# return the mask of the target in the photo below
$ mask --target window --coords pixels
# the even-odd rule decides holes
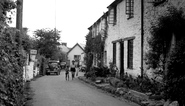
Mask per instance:
[[[133,39],[129,40],[128,41],[128,60],[127,63],[128,61],[127,66],[129,69],[133,69]]]
[[[74,55],[74,59],[75,61],[79,61],[80,59],[80,55]]]
[[[111,24],[115,25],[117,20],[117,6],[114,6],[109,12],[109,24]]]
[[[128,17],[127,18],[129,19],[134,17],[134,0],[126,0],[126,14]]]
[[[116,43],[113,43],[113,64],[116,64]]]

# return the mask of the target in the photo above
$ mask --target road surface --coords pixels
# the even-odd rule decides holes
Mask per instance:
[[[28,102],[31,102],[33,106],[136,106],[136,105],[125,102],[121,100],[119,100],[103,92],[88,84],[83,82],[76,78],[73,80],[71,80],[71,76],[70,75],[70,80],[68,81],[65,80],[64,72],[62,71],[60,75],[50,75],[41,77],[31,82],[31,85],[30,85],[33,91],[34,95],[32,100]],[[82,73],[79,74],[82,75]]]

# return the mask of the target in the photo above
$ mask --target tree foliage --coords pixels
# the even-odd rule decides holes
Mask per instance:
[[[7,16],[7,11],[8,13],[11,9],[15,8],[16,4],[13,0],[0,0],[0,105],[3,106],[23,106],[24,104],[24,98],[23,91],[24,93],[23,78],[23,67],[25,60],[25,59],[18,48],[13,38],[14,37],[14,33],[13,33],[9,30],[8,30],[4,27],[7,26],[7,22],[11,20],[11,16]]]
[[[178,43],[174,49],[170,54],[169,58],[167,62],[168,66],[167,67],[168,72],[167,77],[167,81],[166,81],[167,83],[165,88],[166,90],[166,98],[170,98],[172,100],[178,100],[180,104],[180,106],[185,106],[185,92],[184,88],[185,90],[185,84],[184,86],[185,80],[185,66],[184,68],[185,64],[185,37],[181,39]]]
[[[152,28],[151,26],[150,31],[152,35],[148,42],[150,47],[150,49],[148,53],[147,54],[147,64],[151,67],[155,69],[156,68],[162,69],[164,72],[165,68],[165,65],[168,57],[168,53],[170,52],[172,38],[173,34],[175,36],[177,41],[182,38],[185,33],[183,27],[184,29],[185,23],[184,17],[183,15],[183,11],[181,10],[177,10],[176,8],[172,7],[171,6],[168,10],[169,13],[164,15],[159,18],[157,23],[152,23]]]
[[[10,35],[11,37],[11,34],[7,32],[2,32],[0,38],[0,105],[3,106],[22,106],[24,98],[23,97],[23,67],[25,60],[25,59],[18,49],[18,48],[12,41]]]
[[[59,52],[58,45],[61,44],[57,41],[60,39],[59,33],[61,32],[57,30],[47,29],[40,29],[38,30],[37,30],[33,33],[35,33],[35,38],[37,39],[36,43],[37,42],[36,48],[39,50],[40,54],[45,56],[47,58],[57,58],[55,57],[58,52]]]
[[[92,39],[92,34],[90,31],[89,33],[86,37],[86,44],[85,49],[86,57],[85,58],[86,62],[87,70],[90,70],[91,65],[92,67],[93,59],[92,51],[93,43],[93,39],[92,41],[93,37]]]
[[[85,53],[88,54],[86,59],[89,59],[85,61],[88,62],[89,62],[89,66],[93,65],[92,64],[93,56],[97,55],[96,56],[98,57],[96,57],[98,61],[100,61],[102,64],[102,56],[103,58],[102,54],[104,49],[105,39],[104,40],[101,34],[100,34],[95,37],[92,37],[92,32],[88,32],[90,33],[86,36],[86,42]],[[101,64],[100,65],[101,67]]]
[[[170,7],[169,9],[168,7],[168,14],[166,14],[162,16],[158,19],[158,23],[152,23],[151,32],[152,35],[148,42],[150,47],[150,50],[147,55],[148,61],[149,66],[156,69],[155,71],[160,72],[158,71],[162,70],[162,74],[165,79],[164,78],[165,84],[164,90],[165,94],[165,98],[173,100],[178,100],[181,106],[185,106],[184,94],[185,96],[184,88],[185,90],[184,82],[185,84],[185,74],[184,70],[185,60],[185,35],[185,29],[184,31],[185,25],[185,16],[183,11],[185,11],[183,9],[179,9],[179,10],[174,7]],[[172,45],[172,41],[174,44],[175,45]],[[175,37],[175,39],[171,38]],[[173,40],[175,41],[174,43]],[[163,73],[166,72],[165,74]]]
[[[15,8],[16,6],[16,2],[15,2],[12,0],[0,0],[0,29],[1,29],[8,24],[7,23],[7,22],[11,22],[11,14],[10,16],[6,14],[8,13],[6,12],[13,12],[11,10]]]

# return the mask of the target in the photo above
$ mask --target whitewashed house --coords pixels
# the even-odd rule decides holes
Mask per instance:
[[[105,31],[106,35],[104,48],[103,55],[104,65],[105,65],[109,66],[109,62],[110,63],[116,64],[121,74],[126,72],[129,74],[135,75],[136,76],[141,74],[142,63],[141,46],[141,1],[139,0],[116,0],[108,6],[108,11],[90,27],[89,26],[89,31],[93,32],[92,35],[95,36],[102,33],[102,30],[106,29]],[[96,65],[96,58],[94,58],[94,60],[93,64]]]
[[[142,56],[142,52],[141,25],[141,0],[116,0],[108,6],[108,13],[109,11],[108,19],[108,28],[107,37],[105,45],[105,51],[107,54],[107,66],[109,62],[111,62],[117,66],[121,74],[127,72],[127,73],[135,76],[140,75],[141,75],[141,70],[143,67],[142,63],[143,61]]]
[[[68,65],[71,65],[73,60],[74,61],[75,61],[76,66],[77,64],[82,65],[84,65],[84,54],[85,56],[84,48],[85,46],[81,44],[76,43],[67,53]]]
[[[170,6],[173,6],[178,9],[183,8],[185,11],[185,1],[183,0],[115,0],[115,1],[111,3],[108,7],[108,11],[96,21],[93,25],[88,28],[90,33],[91,32],[92,32],[92,36],[96,36],[100,33],[102,35],[102,39],[105,35],[105,42],[103,54],[103,64],[109,66],[109,62],[110,63],[116,64],[119,70],[120,74],[127,73],[133,75],[133,76],[142,75],[148,71],[146,63],[145,65],[146,54],[149,50],[148,39],[151,35],[150,30],[151,26],[151,22],[157,22],[160,16],[162,16],[166,14],[168,14],[168,10]],[[171,43],[175,43],[177,39],[176,38],[174,34],[171,34]],[[96,56],[93,56],[93,65],[97,65],[97,61]],[[103,36],[102,32],[105,28],[104,34],[105,33]],[[105,21],[102,20],[104,19]]]

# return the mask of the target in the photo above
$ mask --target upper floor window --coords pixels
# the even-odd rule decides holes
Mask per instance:
[[[115,25],[117,21],[117,6],[114,6],[109,12],[109,24],[111,24]]]
[[[134,0],[126,0],[126,14],[128,17],[127,18],[129,19],[134,17]]]
[[[80,59],[80,55],[74,55],[74,59],[75,61],[79,61]]]

